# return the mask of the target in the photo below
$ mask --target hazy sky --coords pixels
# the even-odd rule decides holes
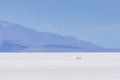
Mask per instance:
[[[11,22],[18,23],[26,26],[31,27],[40,31],[51,32],[60,34],[65,35],[71,35],[79,37],[79,39],[93,42],[94,43],[100,45],[104,47],[116,48],[120,48],[120,36],[119,38],[120,32],[120,0],[0,0],[0,18],[1,20],[5,20]]]

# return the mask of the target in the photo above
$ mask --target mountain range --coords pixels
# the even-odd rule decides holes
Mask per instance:
[[[114,52],[119,51],[120,51],[120,49],[110,49],[102,47],[98,45],[92,43],[88,41],[79,40],[77,37],[73,36],[65,36],[48,32],[40,32],[34,29],[17,24],[8,22],[6,21],[2,21],[1,19],[0,24],[0,52],[106,52],[113,51],[111,52],[116,51]]]

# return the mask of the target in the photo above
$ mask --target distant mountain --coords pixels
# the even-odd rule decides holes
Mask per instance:
[[[69,52],[73,51],[82,52],[87,52],[91,51],[89,52],[104,51],[109,51],[109,49],[106,49],[100,46],[99,46],[87,41],[80,40],[77,38],[73,36],[64,36],[60,35],[47,32],[40,32],[30,28],[22,26],[22,25],[11,23],[4,21],[0,21],[0,51],[3,52],[14,52],[12,51],[19,52],[19,51],[26,52],[32,52],[30,51],[39,52],[51,52],[49,51],[55,52],[59,52],[63,51],[62,52],[66,51]],[[120,50],[116,50],[114,49],[111,51],[120,51]]]
[[[24,46],[23,45],[17,44],[11,42],[3,41],[1,44],[0,48],[0,52],[11,52],[21,50],[28,48]]]

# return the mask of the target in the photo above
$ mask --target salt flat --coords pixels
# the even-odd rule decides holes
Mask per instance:
[[[81,54],[82,55],[76,54],[78,55],[74,54],[74,56],[81,56],[82,57],[81,60],[77,60],[73,58],[73,54],[72,56],[71,54],[67,57],[65,53],[60,56],[58,53],[59,56],[54,55],[53,57],[54,57],[56,56],[57,57],[52,59],[52,57],[50,59],[50,55],[48,54],[49,59],[38,59],[41,57],[35,57],[35,54],[30,60],[30,55],[32,55],[31,53],[28,58],[28,56],[27,55],[25,59],[25,56],[21,56],[21,60],[20,57],[16,58],[16,56],[11,59],[10,57],[5,57],[4,55],[4,59],[2,58],[1,57],[0,64],[0,80],[120,80],[120,64],[119,55],[114,56],[110,54],[111,55],[102,54],[102,55],[100,54],[96,55],[96,54],[89,56],[90,54],[85,55]],[[50,54],[52,55],[54,54]],[[64,59],[63,56],[64,55]],[[66,60],[65,58],[66,56]],[[61,61],[60,59],[61,57]],[[6,59],[7,58],[9,59]],[[62,59],[63,57],[63,60]]]

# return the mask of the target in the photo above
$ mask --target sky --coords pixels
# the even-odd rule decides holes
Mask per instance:
[[[120,36],[119,38],[120,30],[120,4],[119,6],[120,0],[0,0],[0,20],[2,20],[20,24],[25,26],[30,27],[43,32],[50,32],[59,34],[63,35],[67,35],[76,36],[81,40],[89,41],[101,46],[108,48],[120,48]]]

